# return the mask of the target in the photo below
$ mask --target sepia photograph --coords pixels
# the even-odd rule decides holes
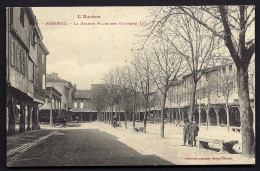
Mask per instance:
[[[95,6],[55,7],[6,7],[6,167],[17,167],[126,166],[163,166],[186,165],[255,165],[256,154],[255,117],[255,5],[221,5],[219,6]]]

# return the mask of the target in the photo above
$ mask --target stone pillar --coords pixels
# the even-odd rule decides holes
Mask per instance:
[[[58,105],[58,118],[59,118],[63,117],[61,115],[61,103],[59,98]]]
[[[50,101],[51,101],[50,115],[50,123],[48,124],[53,125],[53,121],[52,112],[52,102],[53,98],[52,97]]]
[[[20,105],[20,120],[19,129],[19,133],[25,132],[25,106],[23,102],[21,102]]]
[[[13,98],[12,98],[9,110],[9,114],[8,125],[8,135],[14,135],[15,133],[15,116],[16,104],[16,100]]]
[[[36,130],[37,129],[36,122],[36,117],[37,113],[36,112],[36,108],[37,108],[35,104],[33,104],[32,107],[33,108],[32,115],[32,130]]]
[[[209,110],[208,115],[208,126],[211,126],[211,114]]]
[[[214,107],[214,110],[216,114],[217,124],[218,127],[219,125],[219,107]]]
[[[217,118],[217,126],[219,126],[219,113],[216,113],[216,118],[217,116],[216,120]]]
[[[31,105],[27,105],[27,113],[28,111],[27,120],[27,126],[26,131],[31,131],[31,120],[32,110],[32,106]]]
[[[39,130],[41,129],[39,123],[39,104],[36,104],[36,129]]]

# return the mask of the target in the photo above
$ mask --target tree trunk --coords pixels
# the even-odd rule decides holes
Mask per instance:
[[[119,127],[121,127],[121,117],[120,108],[118,109],[119,113],[118,111],[119,117]]]
[[[146,133],[146,129],[147,119],[147,109],[148,103],[148,99],[146,99],[145,105],[145,109],[144,122],[144,133]]]
[[[32,112],[31,107],[28,103],[27,105],[27,114],[28,112],[27,119],[27,126],[26,131],[31,131],[31,110]]]
[[[180,107],[180,103],[179,106],[179,110],[178,115],[179,115],[178,119],[181,119],[181,114]]]
[[[254,144],[254,140],[253,123],[253,116],[251,108],[250,110],[250,105],[248,81],[248,70],[247,66],[242,67],[242,66],[239,68],[237,68],[237,75],[238,95],[239,99],[241,124],[242,140],[242,152],[243,156],[248,157],[254,156],[255,152],[255,149],[253,148]]]
[[[125,125],[125,129],[127,129],[127,122],[126,109],[124,111],[124,117]]]
[[[192,121],[194,112],[195,100],[196,90],[197,82],[193,82],[192,92],[191,97],[190,112],[189,116],[189,120]]]
[[[228,101],[228,97],[226,97],[226,108],[227,122],[227,126],[229,132],[230,123],[229,116],[229,112]]]
[[[133,131],[135,131],[135,122],[136,108],[136,95],[134,95],[134,99],[133,110],[133,117],[132,115],[133,121]]]
[[[165,105],[167,92],[163,93],[163,96],[161,108],[161,119],[160,117],[161,121],[161,127],[160,132],[161,138],[164,138],[164,115]]]

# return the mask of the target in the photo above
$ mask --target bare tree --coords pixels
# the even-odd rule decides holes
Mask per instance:
[[[117,108],[120,100],[122,96],[121,91],[122,77],[121,73],[122,75],[121,68],[119,67],[114,68],[116,69],[111,70],[107,73],[105,74],[103,79],[106,84],[108,85],[110,92],[110,93],[112,100],[112,104],[115,104],[116,106],[116,118],[117,116]],[[112,109],[113,111],[113,107],[112,105]]]
[[[106,86],[101,85],[93,88],[92,87],[91,94],[91,101],[95,108],[97,109],[98,113],[98,120],[100,120],[101,116],[100,117],[100,112],[106,108],[107,104],[107,100],[108,90]],[[102,118],[104,118],[103,116]]]
[[[222,39],[228,50],[236,66],[237,70],[237,82],[240,110],[241,123],[242,137],[242,152],[243,156],[249,157],[255,155],[255,149],[253,148],[255,140],[253,130],[253,114],[250,107],[249,91],[248,82],[248,68],[250,61],[252,57],[255,52],[255,32],[254,28],[255,22],[255,6],[246,6],[242,5],[240,6],[230,6],[190,7],[179,7],[179,9],[193,20],[202,25],[217,36]],[[205,13],[208,15],[201,19],[196,15],[199,13]]]
[[[136,114],[137,104],[137,97],[140,92],[140,85],[139,87],[140,81],[138,77],[138,69],[137,71],[134,65],[129,65],[131,66],[126,65],[124,68],[124,75],[123,73],[124,81],[124,85],[129,92],[129,89],[132,93],[133,97],[133,113],[132,117],[133,127],[133,132],[135,129],[135,123],[136,117],[135,119]]]
[[[145,99],[145,103],[144,110],[145,108],[144,123],[144,133],[146,133],[146,127],[148,118],[148,114],[150,110],[150,96],[151,88],[153,87],[154,83],[151,71],[151,61],[150,61],[148,53],[149,53],[147,49],[145,49],[140,53],[134,53],[134,59],[132,63],[136,72],[136,75],[139,81],[140,81],[138,85],[139,85],[139,89],[140,89]],[[147,110],[148,108],[148,112]]]
[[[221,70],[221,68],[218,69],[218,72],[213,72],[213,74],[209,79],[208,84],[209,82],[210,87],[214,89],[214,92],[220,93],[223,95],[225,102],[225,108],[227,116],[227,122],[228,132],[229,130],[230,124],[229,117],[229,113],[228,100],[233,89],[234,90],[236,87],[236,80],[237,82],[236,76],[232,69],[232,68],[228,71],[227,72],[225,67],[224,65],[224,69]]]
[[[164,119],[165,105],[167,94],[168,91],[173,82],[174,81],[179,77],[183,75],[187,69],[187,67],[184,63],[184,59],[179,56],[169,45],[169,43],[162,37],[162,33],[159,27],[158,30],[158,34],[154,34],[153,39],[153,41],[151,45],[152,51],[151,58],[150,58],[152,66],[152,75],[159,92],[162,94],[161,105],[161,129],[160,134],[163,139],[164,137]]]
[[[172,48],[174,48],[177,53],[184,58],[191,74],[191,78],[190,82],[189,82],[191,86],[189,90],[191,95],[189,96],[190,100],[190,107],[189,118],[191,121],[194,112],[195,98],[196,94],[197,84],[207,68],[215,65],[216,56],[220,56],[223,57],[223,53],[225,49],[221,47],[220,41],[221,39],[204,27],[195,21],[190,19],[188,15],[183,15],[181,12],[177,15],[170,15],[168,11],[172,11],[172,8],[162,7],[160,8],[164,8],[164,16],[162,13],[162,18],[168,15],[169,16],[162,25],[163,35],[162,33],[163,38],[169,42]],[[200,19],[204,18],[205,13],[197,13],[197,17]],[[221,51],[218,50],[221,48]]]

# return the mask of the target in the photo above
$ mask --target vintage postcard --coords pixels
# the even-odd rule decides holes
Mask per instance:
[[[6,122],[7,142],[6,147],[7,167],[88,166],[154,166],[195,165],[255,165],[255,6],[250,5],[234,6],[149,6],[135,7],[131,6],[75,7],[6,7]]]

